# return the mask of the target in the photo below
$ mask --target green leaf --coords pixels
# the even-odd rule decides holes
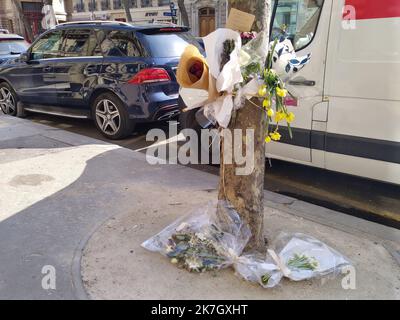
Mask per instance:
[[[271,275],[267,274],[266,274],[261,277],[261,281],[263,285],[268,285],[268,283],[271,277]]]
[[[287,266],[292,268],[294,269],[307,270],[311,270],[311,271],[315,270],[318,266],[318,261],[314,258],[310,258],[305,255],[294,254],[294,257],[288,261]]]

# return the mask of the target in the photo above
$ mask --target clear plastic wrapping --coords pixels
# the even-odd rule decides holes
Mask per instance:
[[[331,248],[324,243],[310,236],[301,233],[289,234],[282,233],[275,241],[274,247],[276,252],[279,252],[279,258],[290,271],[288,278],[295,281],[299,281],[326,276],[329,274],[336,275],[340,273],[343,267],[350,264],[349,260],[335,250]]]
[[[163,230],[158,234],[142,244],[143,247],[154,252],[158,252],[171,259],[171,262],[192,272],[201,272],[225,268],[232,265],[234,260],[241,254],[249,240],[251,235],[250,229],[247,225],[243,224],[237,212],[225,202],[220,201],[217,206],[211,203],[204,208],[197,210],[193,213],[178,220]]]
[[[350,264],[349,260],[336,251],[320,241],[310,236],[299,233],[293,234],[287,234],[283,233],[276,239],[266,255],[261,253],[245,254],[243,252],[251,236],[250,227],[242,221],[239,215],[230,204],[225,201],[220,201],[216,204],[210,203],[205,207],[179,219],[153,237],[141,244],[146,249],[159,253],[169,258],[172,263],[191,272],[203,272],[231,267],[235,270],[236,274],[245,280],[259,284],[265,288],[272,288],[279,284],[283,276],[295,281],[300,281],[323,276],[340,273],[342,267]]]

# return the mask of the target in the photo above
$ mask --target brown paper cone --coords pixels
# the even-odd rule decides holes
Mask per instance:
[[[192,45],[188,45],[185,50],[181,57],[178,67],[177,72],[177,80],[180,86],[184,88],[199,89],[205,90],[209,91],[209,68],[205,59],[196,47]],[[189,71],[195,62],[199,62],[203,64],[203,73],[201,78],[199,79],[194,75],[192,75]]]

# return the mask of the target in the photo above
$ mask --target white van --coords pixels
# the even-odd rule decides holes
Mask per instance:
[[[312,58],[309,65],[297,73],[287,86],[298,98],[288,102],[296,116],[292,139],[282,130],[286,138],[280,143],[272,143],[267,145],[267,156],[303,164],[392,183],[400,185],[400,0],[276,0],[273,18],[273,35],[279,32],[279,27],[283,24],[287,25],[288,31],[299,56],[312,52]]]

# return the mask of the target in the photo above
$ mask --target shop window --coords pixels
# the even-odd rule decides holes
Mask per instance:
[[[152,0],[141,0],[141,7],[152,7]]]
[[[101,0],[101,10],[110,10],[111,8],[110,4],[110,0]]]
[[[113,7],[116,11],[118,9],[122,9],[124,8],[124,4],[122,0],[113,0]],[[137,0],[128,0],[129,7],[132,8],[137,8]]]
[[[123,8],[123,5],[122,0],[113,0],[113,6],[114,10],[121,9]]]
[[[161,7],[165,6],[169,6],[171,2],[170,0],[158,0],[158,6]]]
[[[85,10],[85,5],[83,0],[74,0],[74,11],[77,12],[84,12]]]
[[[137,8],[138,4],[137,6],[137,0],[129,0],[130,8]]]
[[[97,5],[96,0],[90,0],[88,3],[88,7],[89,11],[96,11],[97,9]]]

